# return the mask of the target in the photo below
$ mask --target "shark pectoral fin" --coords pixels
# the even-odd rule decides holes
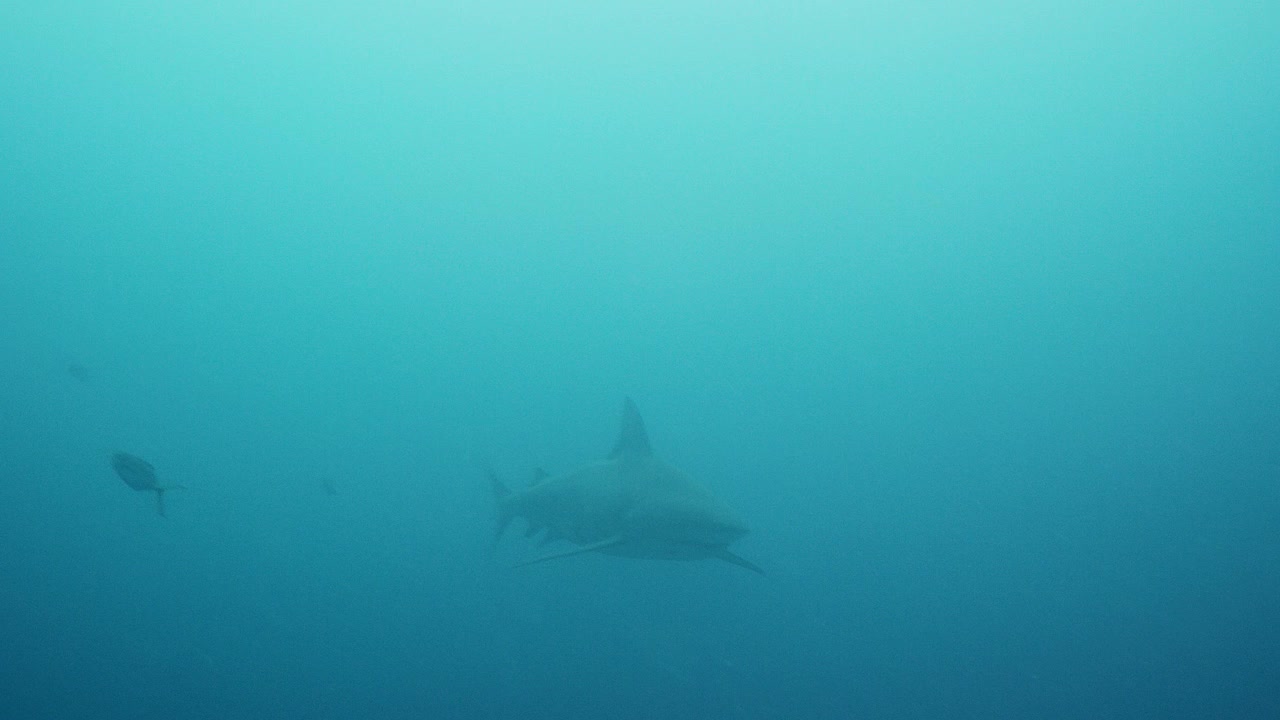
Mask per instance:
[[[617,545],[623,542],[623,538],[619,536],[608,539],[562,552],[549,554],[527,561],[516,564],[512,567],[522,567],[561,558],[583,554],[596,551]]]
[[[765,575],[763,569],[751,562],[733,553],[726,549],[722,549],[712,555],[715,557],[729,563],[748,569],[761,575]]]

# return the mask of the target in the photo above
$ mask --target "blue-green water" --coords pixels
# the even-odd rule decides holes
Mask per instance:
[[[1280,6],[1261,2],[665,2],[79,3],[18,0],[0,6],[0,717],[9,718],[639,718],[1276,718],[1280,710]],[[562,472],[606,454],[626,395],[638,400],[656,451],[710,488],[752,525],[735,550],[766,568],[765,578],[726,564],[583,556],[512,570],[538,551],[515,531],[494,548],[486,465],[521,483],[538,466]],[[167,520],[110,470],[112,451],[140,454],[170,483]]]

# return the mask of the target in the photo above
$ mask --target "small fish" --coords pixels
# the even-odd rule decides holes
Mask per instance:
[[[164,493],[171,489],[186,489],[180,485],[161,485],[158,481],[153,466],[145,460],[131,454],[122,452],[117,452],[112,455],[111,460],[112,467],[122,480],[131,488],[136,491],[148,491],[156,493],[156,508],[159,515],[165,517]]]
[[[92,374],[87,367],[77,362],[71,362],[66,368],[67,374],[78,381],[86,384],[92,380]]]

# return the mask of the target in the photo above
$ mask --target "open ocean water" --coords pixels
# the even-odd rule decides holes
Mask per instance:
[[[562,720],[1280,718],[1280,5],[1270,1],[726,1],[216,2],[9,0],[0,18],[0,718],[65,720],[456,719]],[[751,527],[731,548],[766,574],[714,560],[635,559],[592,553],[516,568],[543,552],[518,519],[496,545],[489,468],[520,489],[542,468],[556,475],[603,459],[615,442],[625,397],[639,404],[655,453],[698,480]],[[111,469],[118,450],[150,462],[166,492],[167,518]]]

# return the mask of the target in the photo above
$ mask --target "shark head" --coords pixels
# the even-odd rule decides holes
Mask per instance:
[[[760,572],[759,568],[728,551],[728,546],[748,533],[747,525],[730,509],[677,468],[668,465],[653,454],[644,424],[633,401],[625,400],[621,430],[608,459],[556,477],[538,471],[536,484],[514,493],[494,476],[490,475],[499,509],[498,536],[515,517],[527,520],[529,537],[544,532],[544,542],[568,541],[577,547],[532,560],[537,562],[589,552],[644,558],[682,559],[717,558]]]
[[[747,525],[735,513],[709,496],[689,498],[676,496],[659,502],[641,503],[627,512],[624,523],[633,528],[643,528],[643,534],[651,538],[660,538],[668,542],[710,547],[724,547],[748,534]]]

